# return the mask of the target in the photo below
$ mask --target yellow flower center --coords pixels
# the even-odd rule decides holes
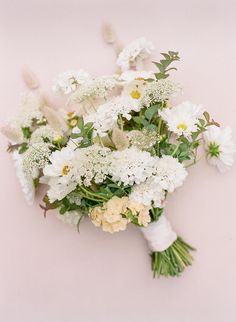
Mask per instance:
[[[73,111],[67,113],[68,118],[72,118],[75,114],[75,112]]]
[[[68,165],[64,165],[66,166],[63,166],[61,173],[62,176],[66,176],[70,171],[70,167]]]
[[[185,123],[181,123],[177,125],[177,129],[182,129],[180,130],[186,131],[188,127]]]
[[[144,80],[144,78],[142,77],[136,77],[135,80]]]
[[[76,119],[72,119],[70,122],[70,124],[73,128],[74,127],[77,125],[77,120]]]
[[[133,99],[139,99],[141,97],[141,93],[137,90],[135,90],[131,92],[130,95]]]

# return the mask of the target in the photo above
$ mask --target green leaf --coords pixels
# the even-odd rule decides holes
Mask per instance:
[[[26,143],[22,143],[18,151],[20,153],[18,154],[23,154],[25,151],[26,153],[26,151],[28,148],[28,144]]]
[[[158,106],[156,105],[154,105],[150,107],[145,111],[144,115],[145,113],[145,117],[148,119],[149,123],[153,117],[157,112],[158,110]]]
[[[22,128],[23,135],[25,139],[29,139],[30,138],[32,133],[29,127],[26,127]]]

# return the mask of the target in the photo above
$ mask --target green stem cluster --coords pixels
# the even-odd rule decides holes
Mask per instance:
[[[150,253],[152,264],[153,277],[167,276],[179,276],[184,270],[188,266],[192,264],[193,258],[189,252],[196,250],[188,244],[179,236],[174,243],[167,249],[161,252],[154,252]]]

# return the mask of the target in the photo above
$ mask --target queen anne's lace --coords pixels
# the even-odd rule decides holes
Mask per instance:
[[[94,122],[94,128],[97,134],[101,136],[105,136],[109,130],[111,130],[117,123],[118,117],[120,115],[129,120],[131,119],[131,112],[133,111],[137,112],[142,108],[138,101],[127,96],[119,96],[121,97],[116,97],[104,104],[99,106],[96,113],[91,114],[85,117],[85,122]]]
[[[120,151],[116,151],[112,152],[111,157],[111,165],[109,171],[111,176],[114,181],[121,183],[125,185],[132,185],[136,182],[138,184],[145,181],[148,177],[152,175],[154,163],[155,163],[155,159],[149,153],[145,151],[141,151],[133,147]]]

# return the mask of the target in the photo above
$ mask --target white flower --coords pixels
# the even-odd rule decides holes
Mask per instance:
[[[93,181],[98,184],[103,182],[108,174],[111,161],[109,157],[110,153],[110,149],[94,144],[94,145],[84,148],[77,149],[75,152],[76,176],[76,182],[80,185],[90,186]]]
[[[25,140],[24,139],[23,137],[22,130],[21,129],[25,127],[30,127],[32,124],[33,120],[42,120],[43,116],[43,115],[40,109],[43,103],[41,98],[35,94],[31,93],[22,96],[21,107],[19,112],[16,117],[9,122],[9,126],[12,128],[17,130],[21,135],[21,141]]]
[[[119,55],[117,61],[117,65],[120,66],[123,71],[127,70],[131,67],[135,66],[140,67],[138,66],[142,64],[142,61],[150,56],[151,52],[154,48],[153,44],[149,41],[142,37],[143,38],[139,38],[127,45]]]
[[[77,184],[75,177],[76,170],[75,172],[74,157],[74,150],[69,147],[65,147],[60,151],[56,151],[52,153],[49,159],[51,164],[46,165],[43,170],[44,176],[41,180],[42,183],[46,183],[49,185],[48,196],[50,201],[53,202],[56,200],[60,200],[64,198],[64,197],[75,189]]]
[[[91,79],[90,75],[86,72],[82,70],[77,70],[79,71],[67,71],[59,74],[55,80],[53,87],[54,92],[59,92],[63,94],[68,94],[75,91],[78,87],[79,85],[83,84]]]
[[[39,174],[39,170],[44,168],[45,166],[49,161],[50,155],[51,155],[51,151],[50,149],[51,145],[47,143],[41,142],[37,143],[35,143],[31,145],[30,146],[23,155],[23,163],[22,161],[23,170],[26,174],[34,178],[37,178]]]
[[[43,171],[45,177],[40,181],[48,184],[49,186],[48,196],[51,202],[62,199],[74,190],[78,184],[79,185],[90,186],[93,181],[98,184],[103,182],[108,174],[109,168],[111,162],[109,158],[110,150],[95,144],[86,148],[80,148],[75,150],[71,147],[66,147],[59,151],[53,152],[49,159],[50,159],[51,164],[46,165]]]
[[[127,83],[131,82],[135,80],[140,80],[151,79],[149,78],[155,79],[155,77],[152,71],[134,70],[129,70],[124,72],[119,76],[119,80],[123,82]]]
[[[147,150],[154,146],[157,142],[158,140],[158,136],[156,132],[151,130],[149,131],[145,129],[141,131],[138,130],[134,130],[127,132],[127,135],[129,139],[131,145],[136,147],[141,150]]]
[[[196,105],[190,102],[183,102],[183,103],[176,106],[172,108],[171,109],[167,108],[161,111],[160,112],[161,117],[166,121],[168,126],[169,130],[175,133],[179,136],[183,135],[186,137],[190,136],[193,132],[197,131],[197,126],[198,120],[202,115],[204,111],[201,105]]]
[[[111,175],[113,180],[117,182],[122,183],[125,185],[132,185],[136,182],[138,184],[145,181],[152,173],[155,160],[148,152],[139,150],[134,147],[133,147],[120,151],[116,151],[112,152],[111,157],[110,175]]]
[[[32,205],[34,201],[35,193],[35,189],[34,185],[33,178],[26,174],[23,168],[23,156],[16,151],[14,151],[12,155],[13,157],[15,167],[17,176],[22,190],[24,194],[26,200],[29,205]]]
[[[138,112],[141,107],[138,101],[127,96],[119,96],[112,99],[106,103],[98,107],[97,112],[89,115],[84,118],[86,124],[88,122],[93,122],[95,131],[101,136],[105,136],[107,131],[111,130],[117,123],[118,118],[119,114],[128,120],[132,119],[130,113],[133,111]]]
[[[55,139],[62,135],[61,134],[61,133],[55,130],[49,125],[44,125],[46,126],[41,126],[34,131],[31,136],[30,141],[32,143],[40,143],[45,142],[45,139],[51,142]]]
[[[77,211],[69,211],[63,214],[61,214],[58,212],[56,212],[56,217],[65,223],[73,226],[77,226],[81,216],[82,216],[82,214],[76,210]]]
[[[216,166],[220,172],[224,172],[229,169],[232,165],[234,161],[233,156],[236,150],[235,144],[232,139],[231,128],[227,127],[224,130],[216,126],[210,126],[204,134],[205,148],[207,152],[207,156],[208,162],[212,165]]]
[[[188,173],[187,172],[183,165],[177,159],[172,157],[168,155],[164,155],[160,158],[156,157],[155,160],[155,165],[154,176],[153,178],[156,184],[157,184],[163,189],[169,192],[172,192],[177,188],[181,186],[186,178]]]
[[[132,188],[131,194],[129,195],[129,199],[134,202],[140,203],[146,206],[152,206],[156,208],[162,208],[164,205],[165,196],[165,192],[160,185],[156,183],[153,177],[150,177],[144,182],[140,184],[136,185],[135,184]]]
[[[115,87],[116,83],[114,77],[108,76],[101,76],[103,77],[98,77],[89,81],[78,87],[79,88],[75,91],[71,97],[71,100],[77,103],[79,103],[83,102],[87,100],[92,100],[97,98],[101,98],[106,99],[108,95],[109,92]]]
[[[141,102],[143,106],[148,107],[157,103],[158,102],[162,102],[167,100],[176,95],[181,89],[179,85],[175,83],[168,79],[163,79],[156,81],[148,82],[144,88],[143,96],[142,97]]]

